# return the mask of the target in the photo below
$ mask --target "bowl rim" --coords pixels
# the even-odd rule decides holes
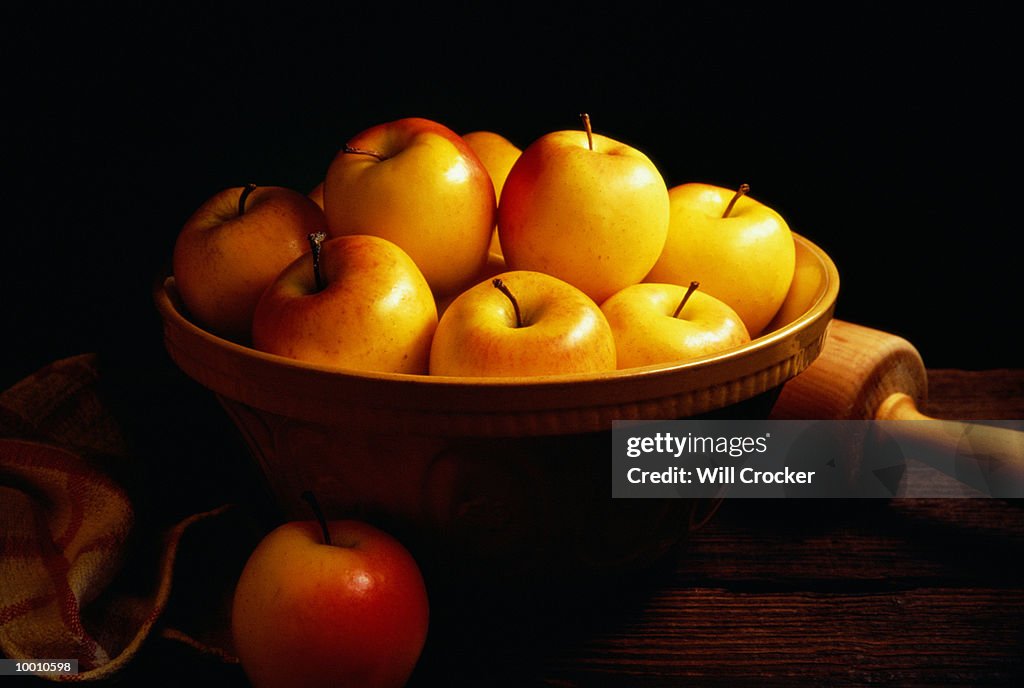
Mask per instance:
[[[162,317],[191,336],[234,354],[280,368],[324,375],[381,382],[467,388],[544,387],[606,382],[625,379],[634,380],[702,369],[726,361],[735,360],[774,346],[794,333],[823,318],[831,318],[839,288],[839,273],[833,261],[818,245],[793,231],[794,242],[803,245],[817,260],[825,278],[810,306],[794,320],[759,336],[747,343],[724,351],[670,363],[660,363],[609,371],[525,376],[495,376],[465,377],[425,374],[370,371],[311,363],[263,351],[219,336],[197,325],[187,317],[175,291],[174,276],[165,271],[158,276],[154,290],[154,299]]]

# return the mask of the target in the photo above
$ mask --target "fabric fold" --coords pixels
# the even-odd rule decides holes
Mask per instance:
[[[84,354],[53,363],[0,394],[0,655],[16,659],[79,659],[79,674],[55,680],[89,681],[105,678],[123,669],[154,633],[227,663],[234,662],[225,614],[232,587],[254,531],[244,530],[238,539],[228,531],[243,522],[225,517],[234,510],[228,503],[186,517],[159,532],[142,532],[131,492],[131,478],[139,461],[99,389],[99,371],[95,354]],[[208,578],[214,589],[201,592],[201,602],[182,600],[183,612],[168,612],[176,571],[201,569],[221,572]],[[222,539],[237,539],[235,547],[218,547]],[[199,526],[219,522],[213,529]]]

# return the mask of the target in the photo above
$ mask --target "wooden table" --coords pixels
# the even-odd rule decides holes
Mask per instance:
[[[1024,574],[1018,559],[1024,554],[1024,502],[992,499],[894,500],[726,500],[712,520],[692,535],[685,547],[656,571],[587,602],[536,603],[542,611],[494,617],[471,629],[443,629],[449,635],[429,645],[413,685],[663,686],[868,685],[921,686],[1024,685]],[[975,371],[930,370],[930,400],[921,410],[940,418],[971,420],[1024,419],[1024,370]]]
[[[862,686],[1024,685],[1024,577],[1018,559],[1024,552],[1024,502],[981,498],[922,500],[725,500],[714,517],[654,569],[589,594],[509,596],[501,588],[432,600],[431,635],[409,687],[436,686]],[[973,420],[1024,419],[1024,369],[984,371],[930,370],[930,399],[922,410],[938,418]],[[155,633],[123,672],[108,685],[178,686],[202,679],[223,687],[248,686],[240,666]],[[228,445],[213,446],[176,426],[176,445],[157,459],[174,468],[158,497],[184,513],[194,508],[203,487],[217,500],[236,482],[237,469],[228,464]],[[226,428],[209,396],[181,378],[185,398],[168,401],[162,413],[178,412],[177,421]],[[180,570],[175,582],[178,596],[204,599],[212,580],[200,566],[189,575]],[[195,475],[181,475],[176,460],[200,452],[216,455],[217,464],[203,458]],[[165,425],[167,421],[136,402],[141,421]],[[174,493],[173,481],[190,488]]]

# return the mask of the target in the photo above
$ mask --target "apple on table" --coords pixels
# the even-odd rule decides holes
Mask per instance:
[[[308,362],[356,370],[423,374],[427,372],[431,342],[437,323],[437,312],[433,293],[414,261],[397,244],[373,235],[350,235],[327,239],[321,232],[310,237],[307,252],[284,269],[267,288],[258,303],[253,317],[252,332],[253,347],[259,350]]]
[[[588,116],[584,115],[585,130],[554,131],[542,136],[525,148],[506,177],[498,209],[498,231],[501,248],[510,269],[544,272],[571,283],[599,303],[627,285],[640,282],[660,257],[669,229],[669,194],[663,177],[648,156],[632,146],[592,132]]]
[[[576,287],[554,276],[534,271],[507,271],[466,290],[451,303],[440,319],[432,342],[429,371],[433,375],[488,377],[516,377],[611,371],[616,369],[615,342],[606,318],[596,303]]]
[[[749,185],[734,190],[702,183],[687,183],[670,188],[671,221],[663,252],[644,281],[683,284],[698,280],[702,290],[729,304],[742,318],[751,336],[756,338],[772,320],[785,299],[794,275],[796,249],[790,227],[778,212],[749,196]]]
[[[749,342],[750,337],[742,320],[730,306],[710,295],[697,290],[700,284],[693,282],[687,287],[661,283],[641,283],[625,287],[601,304],[616,341],[618,368],[626,368],[683,361],[724,351]]]
[[[316,507],[317,520],[285,522],[267,534],[248,557],[234,591],[231,612],[231,633],[241,666],[254,688],[282,688],[294,686],[309,688],[400,688],[408,682],[425,645],[429,622],[429,601],[427,589],[417,562],[403,544],[392,535],[366,522],[348,519],[328,521]]]
[[[248,343],[254,311],[262,292],[288,264],[309,250],[307,236],[323,230],[326,226],[323,211],[306,195],[286,187],[250,185],[221,190],[204,201],[187,220],[179,232],[173,249],[172,266],[176,288],[189,315],[197,324],[213,333],[237,342]]]
[[[411,117],[375,125],[357,134],[333,157],[323,182],[323,201],[329,237],[369,233],[393,241],[409,254],[437,295],[449,294],[466,286],[485,264],[495,223],[496,201],[492,179],[472,148],[454,130],[428,119]]]

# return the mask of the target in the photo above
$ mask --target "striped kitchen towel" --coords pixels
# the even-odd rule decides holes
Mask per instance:
[[[234,661],[228,647],[204,647],[187,633],[160,623],[171,597],[171,584],[184,534],[197,523],[223,513],[228,505],[193,515],[160,532],[140,535],[131,490],[134,457],[122,431],[98,389],[98,371],[95,355],[85,354],[53,363],[0,394],[0,656],[15,659],[79,659],[79,673],[62,679],[81,681],[106,678],[123,668],[157,627],[162,636],[183,640],[205,651],[223,653],[225,661]]]

